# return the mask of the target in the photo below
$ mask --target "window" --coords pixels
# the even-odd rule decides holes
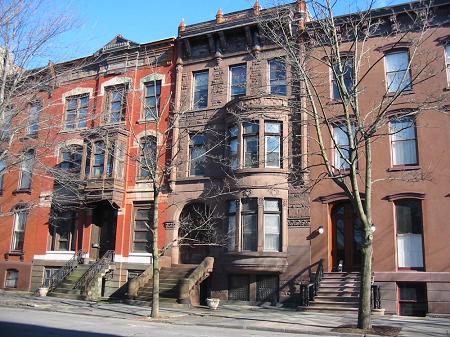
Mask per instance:
[[[161,80],[157,80],[145,84],[145,91],[144,112],[144,116],[145,120],[155,120],[158,118],[160,109],[161,84]]]
[[[228,130],[229,144],[229,154],[230,166],[232,170],[235,170],[239,168],[239,164],[238,149],[239,145],[238,136],[238,128],[237,126],[233,126]]]
[[[237,97],[246,95],[246,91],[247,69],[245,64],[242,65],[230,66],[230,94],[231,100]]]
[[[345,87],[349,94],[353,89],[354,82],[353,79],[354,75],[353,64],[353,58],[346,58],[341,60],[343,68],[343,72],[342,74]],[[336,75],[339,75],[339,69],[338,65],[334,65],[332,71],[332,100],[341,100],[341,95],[338,84],[336,80]]]
[[[350,157],[351,151],[349,141],[349,137],[347,128],[346,124],[338,124],[333,127],[334,151],[334,167],[339,170],[344,170],[350,168]]]
[[[390,121],[392,161],[393,165],[418,165],[417,144],[417,140],[415,122],[414,117],[401,117]]]
[[[107,162],[106,173],[107,177],[113,177],[114,168],[115,154],[116,147],[115,146],[115,142],[109,142],[108,145],[109,145],[108,152],[108,158]]]
[[[228,300],[246,301],[250,301],[250,279],[249,275],[230,275],[229,279]]]
[[[450,43],[448,43],[445,47],[445,61],[446,65],[447,79],[447,86],[450,87]]]
[[[195,134],[190,137],[191,142],[190,147],[190,176],[202,176],[205,174],[206,154],[206,136],[203,134]]]
[[[12,244],[11,249],[13,251],[23,251],[24,238],[26,222],[27,222],[28,212],[24,209],[19,208],[15,211],[14,216],[14,227]]]
[[[265,166],[268,167],[281,168],[281,123],[275,122],[265,122]]]
[[[79,174],[81,171],[81,166],[83,150],[81,146],[73,145],[74,146],[69,146],[61,150],[60,159],[60,168],[70,173]]]
[[[422,226],[422,216],[421,201],[419,200],[411,199],[409,200],[402,200],[395,202],[395,212],[397,232],[397,245],[398,267],[401,268],[418,268],[420,269],[424,267],[423,252],[423,239],[422,235],[423,231]]]
[[[398,51],[385,54],[386,75],[387,85],[387,91],[390,93],[400,92],[406,90],[412,90],[411,77],[409,63],[409,55],[407,51]]]
[[[152,252],[152,233],[151,229],[153,225],[153,204],[134,204],[134,227],[133,248],[133,252]]]
[[[281,59],[275,59],[269,61],[270,92],[272,95],[276,95],[287,96],[287,87],[286,66],[285,61]]]
[[[193,102],[193,107],[198,109],[202,108],[206,108],[208,104],[208,86],[209,76],[208,71],[198,72],[193,74],[194,79]]]
[[[126,151],[125,148],[126,146],[124,142],[118,142],[117,159],[117,166],[115,172],[116,179],[117,178],[122,180],[124,178],[125,162]]]
[[[140,167],[140,172],[139,174],[140,178],[150,178],[154,176],[157,162],[157,157],[156,159],[157,153],[156,145],[157,146],[155,137],[148,136],[141,139],[141,144]]]
[[[43,284],[45,287],[49,287],[51,278],[60,271],[60,268],[54,267],[45,267],[44,270],[44,280]]]
[[[426,316],[427,309],[426,283],[398,283],[399,307],[399,314],[403,316]]]
[[[125,121],[126,107],[126,90],[125,86],[117,86],[115,87],[111,87],[107,88],[107,93],[106,91],[107,99],[107,122],[112,123],[119,123]]]
[[[247,251],[257,251],[258,225],[258,216],[257,199],[252,198],[250,199],[242,199],[242,210],[241,214],[242,232],[242,250]]]
[[[259,166],[259,126],[257,122],[248,122],[243,124],[243,132],[244,154],[244,167],[249,168],[254,168]]]
[[[101,178],[103,175],[104,170],[105,154],[105,145],[103,141],[98,141],[94,143],[94,150],[93,155],[94,159],[93,166],[93,176],[97,178]]]
[[[85,128],[87,125],[87,117],[89,97],[88,95],[83,95],[81,96],[76,96],[67,98],[66,105],[66,116],[65,129]]]
[[[265,199],[264,202],[264,250],[269,251],[280,251],[280,245],[281,223],[281,214],[280,199]]]
[[[66,211],[64,212],[53,212],[52,221],[50,228],[51,238],[51,245],[50,249],[53,251],[75,251],[76,236],[76,232],[77,214],[75,211]]]
[[[39,128],[39,118],[42,108],[42,104],[39,102],[35,102],[30,105],[29,110],[29,121],[27,131],[27,135],[32,136],[36,136],[38,132]]]
[[[28,151],[24,153],[24,157],[21,166],[21,176],[19,189],[22,190],[28,190],[31,188],[32,178],[32,170],[34,165],[35,155],[35,151],[33,150],[28,150]]]
[[[0,194],[1,194],[4,188],[4,176],[6,172],[6,165],[4,161],[0,161]]]
[[[235,200],[232,200],[228,201],[228,251],[234,251],[236,248],[236,221],[237,201]]]
[[[8,269],[6,273],[5,286],[5,288],[17,288],[18,286],[19,273],[18,270],[14,269]]]

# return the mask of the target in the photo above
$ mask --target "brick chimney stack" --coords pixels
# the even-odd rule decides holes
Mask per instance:
[[[262,8],[260,4],[260,1],[258,0],[256,0],[254,6],[253,5],[254,13],[255,16],[259,16],[260,12]]]
[[[185,28],[186,28],[185,24],[184,19],[181,19],[178,29],[178,32],[181,33],[185,32]]]
[[[219,8],[216,15],[216,23],[219,24],[224,22],[224,17],[223,12],[221,8]]]

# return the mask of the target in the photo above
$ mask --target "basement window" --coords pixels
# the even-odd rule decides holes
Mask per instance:
[[[426,287],[426,283],[398,283],[399,309],[399,314],[403,316],[425,316],[427,312]]]

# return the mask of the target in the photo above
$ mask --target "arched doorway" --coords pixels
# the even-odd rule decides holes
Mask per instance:
[[[208,207],[202,203],[196,202],[186,205],[183,209],[180,216],[178,236],[180,251],[180,263],[185,264],[197,264],[202,262],[204,258],[209,255],[209,248],[212,241],[213,243],[214,227],[214,219],[211,212]]]
[[[332,229],[332,267],[335,272],[339,269],[339,264],[342,263],[342,269],[347,272],[358,271],[361,265],[361,245],[363,241],[364,234],[361,222],[359,218],[356,214],[350,202],[341,202],[333,206],[331,211]]]

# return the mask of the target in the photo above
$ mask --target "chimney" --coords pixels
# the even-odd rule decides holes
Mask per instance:
[[[259,16],[260,12],[262,8],[260,4],[259,0],[256,0],[254,5],[253,7],[254,11],[254,15],[257,16]]]

